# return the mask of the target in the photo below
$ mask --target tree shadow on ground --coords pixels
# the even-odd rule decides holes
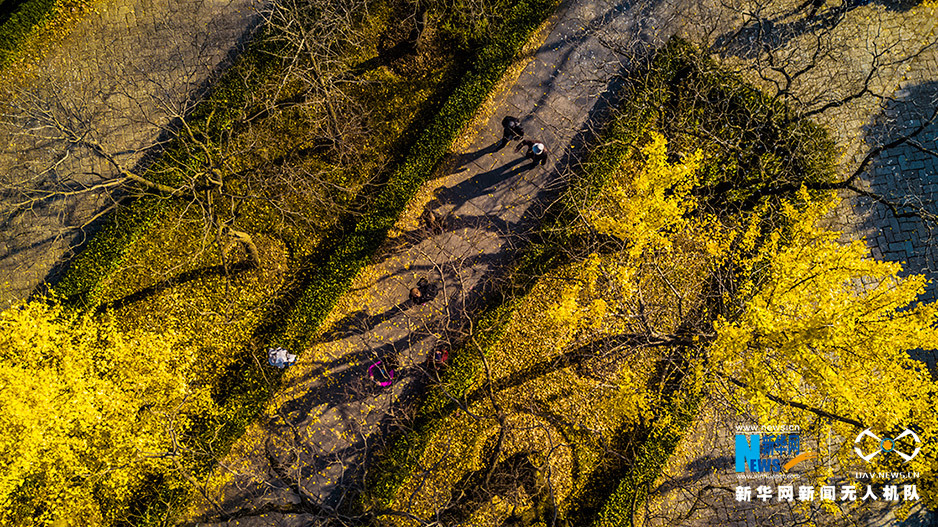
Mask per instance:
[[[924,274],[932,280],[938,276],[938,225],[922,218],[922,214],[938,214],[938,119],[922,128],[938,107],[938,80],[910,86],[900,97],[886,105],[878,115],[874,116],[866,127],[866,141],[871,151],[919,131],[911,140],[879,152],[871,161],[861,177],[867,181],[871,191],[898,205],[895,214],[886,206],[868,197],[858,196],[852,199],[852,206],[865,214],[858,229],[866,235],[874,255],[892,261],[903,263],[903,274]],[[927,287],[925,298],[932,299],[938,298],[934,282]]]
[[[732,471],[734,464],[734,458],[729,455],[722,455],[704,454],[685,464],[682,469],[686,471],[685,475],[678,477],[669,478],[652,490],[649,494],[659,496],[667,493],[673,490],[689,488],[694,484],[704,480],[716,470],[724,473]]]
[[[905,136],[916,134],[913,138],[898,145],[884,150],[874,157],[861,177],[867,181],[872,192],[895,204],[895,211],[868,196],[851,196],[849,205],[860,217],[857,233],[864,235],[874,257],[902,264],[901,275],[922,274],[930,281],[918,301],[938,301],[938,223],[921,216],[938,214],[938,118],[923,128],[938,109],[938,81],[931,81],[909,87],[872,119],[866,128],[866,142],[872,151]],[[926,364],[934,377],[938,378],[938,352],[912,349],[910,356]]]
[[[352,313],[338,322],[337,327],[317,340],[321,342],[347,340],[346,346],[362,347],[330,361],[314,363],[314,367],[301,378],[291,383],[297,386],[308,386],[302,396],[287,402],[281,407],[284,414],[290,416],[290,422],[299,423],[307,419],[309,410],[324,405],[328,407],[363,401],[383,391],[368,375],[368,367],[379,361],[395,370],[394,385],[406,378],[420,376],[414,367],[423,364],[422,357],[412,357],[408,353],[416,343],[433,343],[428,341],[453,331],[453,316],[425,320],[402,337],[390,342],[381,342],[380,332],[376,332],[377,326],[389,321],[411,317],[410,308],[417,307],[408,299],[403,302],[375,316],[370,316],[363,310]],[[483,263],[496,257],[492,255],[482,254],[468,258],[468,265]],[[461,295],[459,291],[449,290],[448,296]],[[327,373],[329,371],[328,382],[318,381]],[[435,281],[440,284],[445,278],[437,277]],[[438,287],[435,296],[439,296],[443,291]],[[427,267],[428,273],[434,269]]]
[[[227,266],[219,265],[203,267],[181,273],[118,299],[99,305],[96,309],[97,314],[113,310],[118,310],[128,305],[148,299],[164,291],[169,288],[178,286],[196,280],[226,276],[231,277],[237,276],[258,268],[250,261],[243,261]]]
[[[54,287],[68,272],[76,257],[87,248],[90,241],[109,224],[113,225],[121,221],[119,208],[129,206],[132,199],[124,192],[115,190],[109,200],[108,205],[94,212],[101,215],[81,227],[74,235],[67,237],[68,247],[51,267],[33,293],[40,294]],[[264,16],[252,16],[233,36],[233,43],[221,50],[220,60],[210,67],[203,79],[197,83],[190,84],[186,100],[195,101],[203,99],[216,84],[221,76],[228,71],[264,24]],[[130,168],[129,173],[144,174],[163,157],[170,145],[175,144],[173,140],[185,127],[184,120],[173,117],[169,122],[161,126],[149,147],[139,150],[143,154]],[[125,96],[124,87],[112,86],[112,93],[95,93],[105,100],[112,95]],[[82,304],[85,299],[85,293],[69,299],[69,303]],[[162,71],[166,64],[151,64],[152,70],[144,68],[139,71]],[[115,210],[107,211],[114,204],[120,205]],[[168,88],[160,84],[159,89]],[[118,152],[118,156],[129,152]]]
[[[282,404],[277,413],[288,423],[299,426],[309,419],[309,412],[315,408],[321,408],[324,414],[328,409],[366,400],[385,390],[369,377],[369,367],[379,361],[387,367],[394,370],[394,382],[397,383],[406,376],[409,365],[402,360],[401,353],[411,345],[413,335],[408,335],[395,341],[375,346],[368,345],[363,349],[352,352],[330,361],[319,362],[307,373],[291,384],[305,388],[302,395]],[[320,381],[328,375],[328,382]]]
[[[844,20],[847,15],[856,8],[875,3],[882,5],[890,11],[906,12],[921,2],[914,0],[903,1],[885,0],[876,1],[866,0],[846,0],[839,5],[822,10],[823,0],[816,2],[810,0],[788,11],[773,17],[756,17],[736,30],[718,36],[709,51],[724,58],[733,57],[755,60],[767,49],[773,50],[782,48],[791,41],[807,34],[820,34],[830,31]],[[805,16],[800,15],[808,10]]]
[[[557,64],[554,72],[551,76],[551,82],[547,83],[547,90],[535,103],[533,112],[522,120],[524,124],[534,116],[547,107],[546,103],[556,87],[553,80],[557,78],[559,72],[567,67],[578,48],[605,27],[611,25],[616,19],[630,15],[640,19],[642,14],[631,13],[632,8],[637,4],[637,0],[618,2],[602,13],[594,17],[576,30],[574,34],[565,36],[561,41],[553,41],[545,43],[541,49],[554,49],[561,46],[567,47]],[[647,42],[634,42],[631,44],[647,44]],[[653,2],[644,8],[649,10]],[[623,69],[628,66],[623,65]]]
[[[13,257],[20,253],[36,249],[44,245],[50,244],[61,238],[63,236],[56,234],[37,240],[32,241],[27,244],[10,248],[8,248],[6,252],[0,256],[0,260]],[[2,231],[4,227],[0,226],[0,231]]]
[[[507,220],[494,213],[481,212],[477,214],[452,214],[451,211],[440,212],[447,205],[461,205],[474,198],[491,194],[499,190],[501,183],[506,182],[527,171],[532,167],[519,166],[526,158],[518,158],[495,169],[475,176],[452,187],[442,187],[436,191],[436,196],[427,203],[416,227],[403,232],[398,236],[385,242],[372,259],[372,264],[380,264],[429,239],[436,239],[443,243],[447,241],[445,237],[469,230],[494,233],[502,237],[519,229],[517,222]]]
[[[509,497],[516,493],[518,488],[523,489],[526,495],[537,503],[530,517],[522,517],[513,512],[502,525],[533,525],[535,518],[542,520],[542,524],[548,524],[552,501],[542,494],[546,493],[537,480],[542,476],[530,458],[535,457],[540,453],[532,451],[516,452],[496,462],[497,453],[492,440],[485,447],[487,460],[481,468],[465,473],[453,487],[455,494],[449,504],[437,513],[440,522],[445,525],[465,525],[472,515],[496,496]]]
[[[435,217],[436,228],[429,228],[426,224],[404,232],[399,236],[400,242],[383,250],[380,254],[376,255],[375,262],[380,263],[394,256],[398,255],[400,250],[417,245],[423,241],[432,238],[438,238],[442,241],[445,241],[444,237],[469,230],[494,233],[502,236],[515,231],[517,224],[502,218],[495,214],[485,213],[471,215],[467,214],[459,215],[448,214],[444,216]],[[439,203],[432,203],[424,210],[428,211],[438,210]]]
[[[441,275],[437,264],[444,266],[452,262],[447,260],[435,263],[412,263],[399,269],[397,273],[386,273],[357,288],[350,288],[350,293],[375,288],[396,289],[399,293],[400,302],[381,313],[369,316],[366,309],[357,310],[344,316],[316,339],[317,343],[337,340],[354,334],[367,332],[399,315],[404,315],[412,308],[431,303],[442,293],[442,285],[445,279]],[[415,276],[419,278],[426,278],[429,283],[427,300],[415,305],[409,298],[409,290],[418,285],[418,280],[414,280]],[[487,254],[474,254],[465,258],[459,259],[459,265],[466,266],[492,263],[493,255]],[[419,230],[405,232],[401,237],[414,238],[413,246],[422,240],[423,230]],[[372,265],[376,265],[398,254],[394,253],[383,253],[376,256]],[[409,241],[403,246],[412,245]]]
[[[381,313],[374,315],[369,315],[366,310],[356,311],[347,315],[332,325],[330,329],[322,335],[321,340],[330,341],[346,337],[356,333],[367,331],[393,318],[404,311],[410,304],[410,300],[406,300],[388,309]]]

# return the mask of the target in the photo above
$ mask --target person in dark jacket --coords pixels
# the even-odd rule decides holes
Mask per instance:
[[[520,151],[523,147],[527,147],[527,151],[525,153],[525,157],[533,161],[532,168],[538,165],[546,165],[548,154],[545,146],[541,141],[523,140],[516,147],[515,152]]]
[[[499,142],[497,148],[501,148],[507,145],[512,140],[524,138],[524,131],[519,119],[512,116],[507,116],[502,119],[503,133],[503,137]]]
[[[415,304],[419,304],[423,302],[423,295],[419,287],[414,287],[410,289],[409,297],[410,301]]]
[[[411,288],[409,295],[409,299],[413,305],[419,305],[431,301],[436,295],[437,289],[435,284],[431,284],[426,278],[421,278],[418,282],[415,287]]]

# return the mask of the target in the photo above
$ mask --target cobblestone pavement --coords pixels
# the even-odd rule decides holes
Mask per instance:
[[[923,299],[935,300],[938,274],[938,246],[935,229],[938,225],[914,216],[900,216],[893,214],[886,205],[864,196],[847,196],[835,217],[836,225],[852,239],[866,238],[874,257],[902,263],[906,273],[924,274],[933,281]],[[861,182],[864,188],[897,204],[905,212],[918,211],[933,215],[938,213],[938,122],[924,128],[914,140],[884,152],[871,163]],[[930,67],[934,74],[932,80],[922,79],[916,82],[904,81],[897,93],[897,100],[869,120],[864,137],[868,147],[875,147],[882,143],[913,132],[921,126],[938,105],[938,53],[932,53]]]
[[[597,115],[606,107],[614,77],[629,66],[610,44],[626,45],[633,58],[660,44],[671,30],[667,24],[643,25],[648,19],[665,20],[670,5],[582,0],[562,6],[543,44],[537,48],[515,82],[495,97],[479,127],[471,132],[469,145],[458,151],[452,171],[426,185],[400,224],[402,234],[389,243],[389,257],[365,270],[332,316],[328,338],[304,352],[298,365],[288,371],[283,388],[255,429],[250,431],[219,470],[219,485],[206,492],[215,506],[204,504],[202,521],[225,518],[227,525],[307,525],[316,515],[274,513],[292,505],[328,510],[338,506],[350,490],[360,488],[360,463],[407,395],[420,385],[427,353],[467,330],[468,312],[492,292],[504,260],[519,246],[577,154]],[[550,151],[550,163],[536,168],[511,146],[496,150],[505,114],[522,118],[527,138],[544,141]],[[434,301],[415,307],[406,302],[408,291],[423,276],[440,286]],[[381,390],[368,378],[368,367],[378,361],[396,364],[393,385]],[[414,217],[429,209],[442,222],[442,231],[416,226]]]
[[[262,0],[102,0],[79,20],[70,34],[19,79],[0,80],[0,97],[4,106],[14,101],[13,94],[40,93],[51,104],[58,104],[87,121],[94,136],[126,166],[133,167],[150,147],[157,144],[174,114],[184,115],[196,95],[237,50],[238,46],[260,21],[256,9]],[[0,308],[13,300],[25,298],[48,274],[70,254],[70,249],[84,241],[86,231],[74,229],[85,224],[110,203],[104,193],[73,198],[43,200],[0,224]],[[84,184],[96,181],[98,173],[109,177],[112,169],[88,151],[66,150],[63,144],[26,137],[15,127],[1,126],[0,139],[0,211],[4,218],[21,196],[16,192],[24,177],[33,177],[61,160],[50,173],[56,180]]]

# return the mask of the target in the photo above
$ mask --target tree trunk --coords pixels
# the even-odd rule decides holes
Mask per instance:
[[[241,244],[246,250],[251,259],[252,263],[255,267],[261,267],[261,262],[258,250],[250,235],[244,232],[236,230],[230,227],[224,226],[222,234],[229,237],[229,241],[226,245],[222,256],[224,258],[235,243]]]

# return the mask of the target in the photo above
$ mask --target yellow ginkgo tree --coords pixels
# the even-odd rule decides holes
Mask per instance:
[[[910,357],[910,351],[938,348],[938,304],[918,301],[927,283],[921,275],[902,275],[900,264],[873,259],[864,241],[842,242],[840,233],[823,227],[825,215],[837,204],[836,196],[802,190],[786,198],[768,200],[749,210],[720,211],[702,210],[693,194],[702,157],[699,152],[676,163],[667,162],[665,139],[653,133],[637,159],[626,160],[596,199],[580,208],[592,231],[620,240],[620,250],[592,251],[583,257],[553,314],[575,326],[585,339],[596,327],[607,333],[612,327],[635,346],[671,346],[677,351],[668,356],[695,382],[732,400],[757,417],[806,426],[822,423],[848,439],[867,427],[885,432],[912,427],[925,439],[921,453],[905,470],[933,474],[938,456],[934,438],[938,437],[938,387],[924,363]],[[670,305],[656,311],[653,302]]]
[[[740,315],[731,320],[720,318],[715,325],[715,335],[709,356],[756,400],[758,393],[771,393],[789,400],[801,399],[809,386],[812,399],[827,398],[831,409],[864,425],[890,429],[900,424],[905,412],[925,413],[928,397],[934,397],[934,386],[924,364],[911,358],[908,351],[938,346],[938,313],[934,302],[916,303],[917,298],[925,291],[926,279],[920,275],[900,276],[901,264],[872,259],[863,241],[839,242],[840,233],[817,226],[830,203],[813,204],[803,212],[786,203],[783,213],[791,221],[786,240],[774,233],[761,249],[765,264],[758,278],[760,286],[748,300]]]
[[[0,445],[0,525],[98,525],[121,517],[143,479],[170,468],[181,447],[176,442],[177,434],[187,425],[179,409],[191,396],[186,374],[194,358],[175,335],[119,332],[113,323],[86,315],[71,315],[51,302],[35,301],[11,307],[0,314]]]

